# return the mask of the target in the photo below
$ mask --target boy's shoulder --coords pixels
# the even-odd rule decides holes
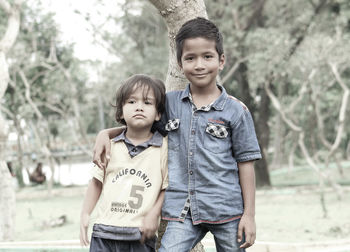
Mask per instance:
[[[166,92],[166,96],[167,98],[172,97],[174,97],[181,96],[184,92],[186,90],[182,89],[180,90],[174,90]]]
[[[242,111],[246,111],[248,112],[249,110],[247,106],[241,101],[237,98],[231,95],[228,95],[227,93],[227,104],[229,107],[229,109],[235,108],[235,110],[238,110],[244,112]]]
[[[177,106],[181,104],[179,103],[185,95],[184,94],[185,90],[174,90],[166,93],[166,100],[167,108],[172,108],[179,107]]]
[[[163,137],[163,140],[162,147],[167,149],[168,147],[168,136],[164,136],[166,137]]]

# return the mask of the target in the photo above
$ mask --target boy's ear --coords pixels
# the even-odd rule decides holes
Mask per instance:
[[[183,71],[182,64],[182,62],[177,61],[178,65],[178,68],[179,66],[181,73]]]
[[[226,55],[222,54],[219,59],[219,69],[220,71],[223,70],[225,63],[225,56]]]

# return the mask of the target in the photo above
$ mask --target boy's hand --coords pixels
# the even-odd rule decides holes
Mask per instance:
[[[152,238],[155,234],[158,228],[158,217],[160,217],[156,214],[152,213],[152,211],[151,211],[144,217],[142,225],[140,228],[140,233],[141,231],[142,235],[140,242],[143,244],[145,241],[146,240]]]
[[[87,214],[83,214],[81,215],[80,226],[80,242],[81,246],[87,246],[89,245],[89,241],[88,238],[87,233],[89,222],[89,215]]]
[[[110,159],[110,150],[111,148],[109,136],[107,132],[103,130],[102,130],[97,135],[93,151],[93,163],[97,165],[100,169],[106,169],[107,166]]]
[[[237,237],[237,241],[240,242],[242,241],[243,234],[244,232],[245,238],[245,242],[239,247],[242,248],[247,248],[253,245],[255,241],[256,237],[256,229],[255,220],[253,216],[250,216],[243,214],[243,216],[242,216],[239,224]]]

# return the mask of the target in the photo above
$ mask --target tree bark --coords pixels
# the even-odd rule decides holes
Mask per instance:
[[[269,145],[270,129],[268,123],[269,118],[270,114],[270,99],[263,88],[260,93],[261,98],[260,105],[258,111],[259,117],[256,123],[256,128],[259,139],[259,144],[261,149],[262,159],[258,160],[255,165],[255,171],[257,175],[256,183],[257,187],[271,186],[271,183],[268,169],[267,158],[267,149]]]
[[[242,62],[236,72],[235,77],[238,83],[240,92],[240,96],[242,100],[249,109],[253,118],[259,143],[261,149],[262,159],[255,163],[256,183],[257,187],[267,186],[271,186],[270,176],[269,176],[266,151],[268,147],[269,143],[269,131],[270,133],[268,122],[270,111],[269,106],[270,102],[269,98],[266,94],[265,91],[261,90],[261,103],[258,110],[254,102],[254,98],[251,96],[249,84],[248,80],[247,75],[248,68],[246,63]],[[258,122],[256,115],[260,115],[259,116]]]
[[[167,91],[183,89],[188,81],[185,77],[181,72],[177,62],[176,56],[175,39],[176,34],[182,25],[187,21],[196,17],[203,17],[207,18],[207,14],[205,5],[203,0],[190,0],[192,1],[184,0],[150,0],[151,3],[158,9],[166,24],[167,25],[169,41],[169,62],[167,75],[165,83],[166,85]],[[160,227],[159,234],[159,240],[160,240],[166,228],[164,221]],[[205,251],[201,243],[198,243],[196,247],[191,251]]]
[[[177,63],[176,55],[175,42],[175,37],[178,31],[182,25],[187,21],[196,17],[203,17],[207,18],[207,14],[205,5],[203,0],[194,0],[190,1],[184,0],[150,0],[151,3],[158,9],[166,24],[168,29],[169,45],[169,60],[168,71],[165,84],[168,91],[174,90],[178,90],[183,89],[188,81],[182,73]]]
[[[12,240],[14,236],[15,206],[15,194],[10,175],[5,159],[6,158],[5,154],[7,137],[6,126],[5,121],[0,111],[0,189],[0,241],[8,240]],[[2,98],[8,85],[9,80],[8,65],[6,59],[6,55],[16,40],[18,34],[20,23],[20,12],[19,7],[22,1],[16,1],[12,6],[7,0],[0,0],[0,7],[8,14],[8,20],[6,32],[0,41],[0,99]]]
[[[267,0],[256,0],[252,5],[252,14],[245,20],[240,20],[238,10],[233,10],[233,17],[235,21],[235,28],[240,30],[244,35],[240,37],[238,42],[240,45],[242,57],[241,62],[237,70],[234,74],[234,77],[238,83],[240,91],[240,97],[249,109],[251,112],[255,125],[257,136],[258,137],[262,155],[262,159],[255,163],[256,181],[257,187],[266,186],[271,186],[270,177],[269,175],[266,151],[269,144],[269,126],[267,123],[269,119],[270,112],[269,105],[269,97],[265,96],[265,101],[261,100],[263,106],[258,109],[250,92],[248,77],[248,67],[245,61],[250,56],[244,55],[245,39],[254,25],[255,24],[259,27],[264,27],[264,19],[262,14]],[[255,120],[259,117],[259,122]],[[264,95],[263,91],[262,95]],[[265,113],[267,114],[260,114]]]

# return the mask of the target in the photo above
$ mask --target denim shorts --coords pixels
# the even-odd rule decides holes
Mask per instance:
[[[186,217],[184,222],[173,221],[169,221],[165,232],[162,238],[161,242],[161,246],[158,252],[185,252],[189,251],[194,248],[197,243],[201,241],[208,231],[213,234],[216,247],[216,251],[221,252],[243,252],[246,250],[238,247],[245,242],[237,243],[237,236],[238,226],[240,219],[237,219],[226,223],[220,224],[212,224],[202,223],[197,225],[193,225],[190,218]]]
[[[153,239],[153,241],[148,240],[143,244],[142,245],[140,241],[121,241],[117,240],[105,239],[97,237],[91,237],[90,250],[90,252],[155,252],[155,239]]]

